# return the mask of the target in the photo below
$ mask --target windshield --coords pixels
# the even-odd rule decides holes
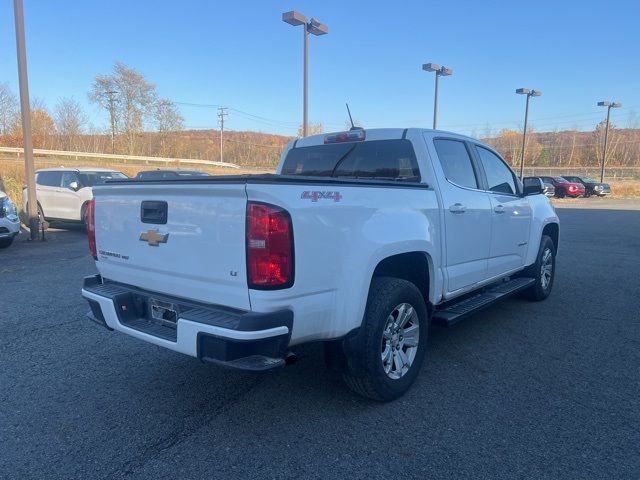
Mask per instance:
[[[295,175],[329,177],[373,179],[420,182],[420,175],[414,150],[409,140],[376,140],[374,141],[341,143],[294,148],[289,151],[285,159],[282,169],[282,175]]]
[[[590,177],[582,177],[582,180],[589,183],[598,183],[598,181]]]
[[[91,187],[100,184],[102,184],[109,180],[118,179],[123,179],[128,178],[123,173],[119,172],[103,171],[98,172],[80,172],[79,174],[82,186],[85,187]]]
[[[552,177],[554,178],[556,182],[561,183],[567,183],[568,181],[568,180],[562,177]]]

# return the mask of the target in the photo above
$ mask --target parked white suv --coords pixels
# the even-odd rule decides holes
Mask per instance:
[[[17,212],[16,206],[4,192],[0,191],[0,248],[5,248],[11,245],[15,237],[20,232],[20,221]]]
[[[443,131],[416,129],[357,130],[312,136],[293,141],[286,147],[276,174],[190,178],[155,181],[124,180],[96,187],[86,215],[89,245],[100,274],[86,278],[82,292],[91,305],[90,319],[108,328],[212,363],[245,370],[265,370],[286,364],[289,348],[308,342],[323,341],[328,365],[342,372],[348,385],[362,395],[386,401],[403,394],[415,379],[424,358],[430,320],[447,326],[518,291],[533,300],[544,300],[552,290],[560,223],[539,179],[521,182],[494,149],[478,140]]]
[[[108,169],[90,168],[61,168],[41,169],[36,172],[36,192],[38,204],[38,212],[41,218],[47,220],[84,221],[87,202],[93,198],[92,187],[108,180],[128,178],[123,173]],[[27,192],[25,187],[23,191],[23,203],[24,211],[27,212]]]

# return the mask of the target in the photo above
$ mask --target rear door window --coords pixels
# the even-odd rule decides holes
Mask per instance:
[[[470,155],[464,142],[458,140],[448,139],[435,139],[434,142],[437,154],[445,176],[449,181],[459,186],[477,189],[478,185],[477,178],[475,173]]]
[[[486,175],[489,190],[497,193],[516,194],[517,190],[515,178],[513,173],[507,165],[503,162],[501,158],[489,150],[480,146],[476,145],[476,148]]]
[[[62,172],[58,171],[46,171],[44,172],[40,172],[37,174],[36,181],[37,184],[43,186],[60,187],[61,183]]]
[[[410,141],[405,139],[397,140],[380,140],[322,145],[294,148],[289,151],[283,164],[282,175],[293,175],[371,179],[420,182],[420,174],[414,150]]]

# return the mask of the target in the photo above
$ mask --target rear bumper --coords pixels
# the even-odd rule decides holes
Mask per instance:
[[[90,302],[91,311],[87,315],[89,319],[104,326],[110,330],[116,330],[147,342],[198,358],[203,361],[240,369],[254,371],[266,370],[284,365],[284,358],[287,352],[293,324],[293,313],[289,310],[265,313],[246,312],[219,306],[202,304],[143,290],[129,285],[103,281],[100,275],[85,278],[81,295]],[[149,298],[172,304],[177,312],[177,320],[173,322],[154,320],[150,314]]]

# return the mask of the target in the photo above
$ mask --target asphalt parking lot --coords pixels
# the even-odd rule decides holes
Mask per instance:
[[[101,328],[85,319],[86,304],[79,294],[83,276],[96,272],[81,229],[49,231],[47,244],[29,244],[23,237],[0,256],[0,477],[8,479],[47,478],[330,478],[640,478],[640,200],[583,199],[557,202],[561,224],[561,247],[554,293],[542,304],[510,299],[450,329],[432,327],[426,363],[415,385],[405,397],[388,404],[373,403],[353,395],[337,377],[325,370],[319,344],[299,349],[299,362],[276,373],[258,376],[241,374],[199,363],[194,359]]]

